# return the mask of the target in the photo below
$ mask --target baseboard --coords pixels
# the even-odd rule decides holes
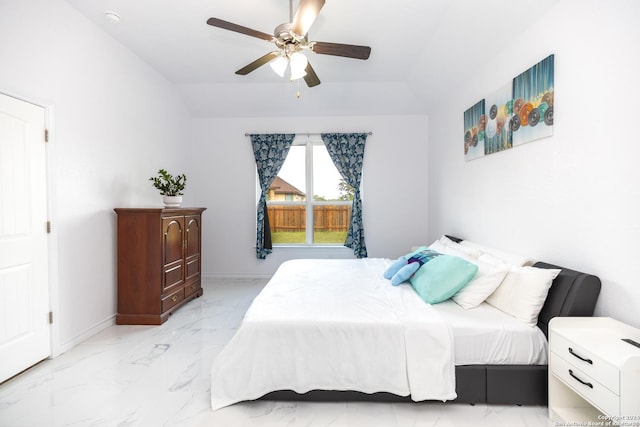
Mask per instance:
[[[60,345],[59,352],[55,355],[57,356],[67,351],[83,342],[97,334],[103,330],[107,328],[116,324],[115,321],[116,316],[117,315],[113,314],[102,321],[89,328],[85,330],[80,334],[65,342]]]
[[[236,273],[201,273],[201,277],[203,280],[210,279],[269,279],[274,275],[270,274],[258,274]]]

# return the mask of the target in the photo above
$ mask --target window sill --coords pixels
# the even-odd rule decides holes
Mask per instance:
[[[317,249],[324,250],[328,249],[335,250],[340,250],[351,251],[351,249],[346,247],[342,245],[334,245],[330,244],[324,245],[308,245],[302,244],[298,245],[288,244],[273,244],[273,249],[292,249],[297,250],[301,249],[308,250],[319,250]]]

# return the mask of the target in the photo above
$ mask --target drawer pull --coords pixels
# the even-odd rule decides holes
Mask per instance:
[[[575,357],[581,360],[590,364],[593,364],[593,361],[590,359],[583,358],[583,357],[574,352],[572,348],[568,348],[569,353]]]
[[[593,385],[591,383],[587,382],[584,381],[575,375],[571,369],[569,369],[569,375],[582,384],[587,386],[592,389],[593,389]]]
[[[178,297],[179,296],[175,295],[170,299],[174,302],[176,302],[178,298]]]

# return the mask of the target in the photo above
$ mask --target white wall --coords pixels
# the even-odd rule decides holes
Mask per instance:
[[[272,274],[283,260],[304,257],[353,257],[352,251],[343,247],[337,250],[306,248],[301,250],[278,248],[264,260],[257,260],[255,255],[256,191],[256,170],[251,144],[245,133],[316,133],[332,131],[343,132],[374,132],[368,137],[365,153],[363,177],[363,191],[365,238],[370,257],[396,257],[405,252],[410,246],[424,242],[427,235],[427,198],[425,190],[427,181],[426,165],[428,124],[426,116],[370,116],[363,117],[267,118],[197,119],[193,121],[192,152],[188,168],[191,179],[189,192],[197,195],[197,204],[207,207],[203,223],[203,271],[207,274],[226,276],[242,275],[265,276]]]
[[[162,167],[189,175],[185,204],[205,206],[203,266],[204,274],[264,276],[272,274],[283,260],[299,257],[351,257],[350,250],[305,250],[277,249],[265,260],[255,259],[255,164],[246,132],[274,132],[371,131],[365,156],[364,215],[369,256],[395,258],[410,246],[427,242],[445,232],[599,275],[604,285],[596,313],[618,317],[640,327],[636,309],[640,304],[640,291],[636,284],[636,243],[640,237],[640,194],[635,105],[640,98],[638,52],[640,33],[634,28],[640,5],[633,0],[597,1],[562,0],[523,35],[505,43],[503,53],[469,70],[470,78],[456,85],[428,119],[424,116],[392,116],[190,119],[172,85],[61,0],[0,0],[0,91],[42,104],[54,111],[50,152],[54,266],[52,278],[59,300],[54,302],[59,350],[65,350],[110,322],[116,310],[115,215],[111,209],[118,206],[159,205],[159,197],[146,179]],[[556,123],[555,136],[465,164],[462,153],[462,113],[480,98],[551,53],[556,53]]]
[[[53,244],[53,284],[59,300],[54,302],[58,351],[64,351],[112,321],[116,308],[115,221],[114,206],[160,205],[160,198],[147,179],[161,167],[180,169],[185,165],[185,148],[190,132],[189,118],[173,88],[158,74],[61,0],[0,0],[0,91],[35,102],[53,109],[55,116],[51,124],[53,137],[49,147],[52,190]]]
[[[429,236],[431,240],[443,233],[450,233],[485,244],[598,275],[604,283],[595,314],[612,316],[640,327],[640,288],[638,284],[638,264],[640,233],[640,150],[637,103],[640,98],[640,31],[637,26],[640,4],[634,0],[598,1],[563,0],[522,35],[505,44],[503,54],[488,59],[487,63],[470,70],[470,78],[451,88],[450,95],[430,117],[429,152]],[[463,158],[463,111],[508,80],[551,54],[555,53],[555,117],[554,136],[466,163]]]

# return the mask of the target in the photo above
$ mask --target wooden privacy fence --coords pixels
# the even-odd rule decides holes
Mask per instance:
[[[267,209],[271,232],[280,232],[287,231],[292,232],[305,231],[306,227],[306,207],[299,205],[269,205]],[[348,231],[352,205],[316,205],[314,208],[314,231]]]

